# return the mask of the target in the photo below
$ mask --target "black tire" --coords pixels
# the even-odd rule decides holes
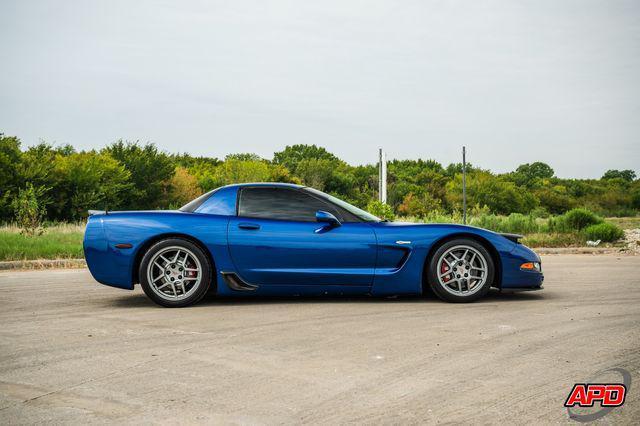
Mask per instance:
[[[475,301],[486,295],[489,291],[493,283],[495,275],[495,266],[491,255],[484,245],[474,240],[466,238],[458,238],[453,240],[448,241],[440,246],[433,254],[428,262],[427,279],[429,286],[434,293],[442,300],[455,303],[466,303]],[[438,263],[443,255],[456,246],[466,246],[475,249],[482,257],[486,265],[486,281],[478,288],[466,295],[461,291],[462,295],[453,293],[444,288],[438,278]]]
[[[157,304],[166,307],[185,307],[199,302],[207,293],[211,286],[212,278],[212,267],[208,257],[199,246],[185,239],[179,238],[169,238],[160,241],[151,246],[144,255],[139,268],[139,273],[140,283],[146,295]],[[187,296],[179,300],[172,300],[168,297],[163,297],[159,295],[160,291],[154,289],[151,284],[147,274],[150,263],[156,254],[170,247],[178,247],[189,251],[191,255],[195,256],[200,264],[202,278],[187,292]]]

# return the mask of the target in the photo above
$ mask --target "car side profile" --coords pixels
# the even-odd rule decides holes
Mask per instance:
[[[361,295],[382,296],[423,294],[430,288],[441,299],[450,302],[471,302],[484,296],[491,287],[515,290],[537,290],[542,288],[543,277],[539,255],[518,242],[520,236],[496,233],[478,228],[454,224],[424,224],[387,222],[334,197],[312,188],[282,183],[248,183],[221,187],[203,195],[176,211],[129,211],[117,212],[91,211],[84,238],[84,252],[90,272],[98,282],[131,291],[138,282],[150,299],[165,307],[182,307],[197,303],[210,291],[218,295]]]

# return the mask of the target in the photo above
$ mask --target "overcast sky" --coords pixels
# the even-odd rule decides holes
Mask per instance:
[[[153,142],[166,151],[222,157],[229,153],[254,152],[266,158],[290,143],[319,144],[352,164],[375,163],[378,147],[384,147],[389,158],[432,158],[443,163],[459,161],[461,146],[466,144],[472,164],[500,172],[513,170],[517,165],[538,160],[548,162],[560,177],[598,177],[609,168],[640,170],[640,1],[538,1],[271,1],[1,1],[0,8],[0,132],[20,137],[26,147],[43,140],[85,149],[101,147],[120,138]]]

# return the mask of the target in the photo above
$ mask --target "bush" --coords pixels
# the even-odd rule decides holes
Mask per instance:
[[[421,217],[427,217],[431,212],[440,211],[441,207],[440,200],[433,198],[429,193],[425,193],[417,195],[413,193],[409,193],[404,198],[402,203],[398,207],[398,212],[403,215]]]
[[[404,217],[400,219],[403,221],[413,222],[436,223],[462,223],[462,216],[460,212],[455,211],[451,214],[448,214],[441,211],[435,211],[430,213],[419,221],[418,218],[408,217]]]
[[[494,231],[497,232],[503,232],[502,221],[503,216],[499,216],[491,214],[486,215],[482,215],[474,217],[468,217],[468,223],[469,225]]]
[[[552,216],[548,218],[547,224],[546,231],[550,232],[561,233],[566,233],[571,231],[571,230],[567,223],[565,216]]]
[[[46,210],[42,200],[47,188],[39,187],[35,187],[29,182],[25,189],[21,189],[13,203],[15,217],[17,224],[21,229],[21,233],[28,236],[40,235],[43,233],[42,222],[46,214]]]
[[[491,230],[497,232],[501,232],[525,234],[539,232],[540,228],[536,220],[533,216],[516,213],[513,213],[508,216],[486,215],[474,216],[470,217],[469,224],[474,226]]]
[[[522,241],[522,243],[529,247],[569,247],[573,246],[578,247],[584,246],[584,237],[578,233],[535,233],[526,235]]]
[[[513,213],[507,217],[504,224],[505,232],[515,233],[522,234],[526,234],[533,233],[538,231],[539,227],[534,217],[530,215],[525,215],[517,213]]]
[[[387,204],[381,202],[376,200],[377,201],[372,201],[367,205],[366,210],[370,213],[382,219],[393,221],[395,217],[392,207]]]
[[[615,225],[610,223],[603,222],[598,224],[591,225],[585,228],[583,232],[586,238],[590,240],[600,240],[604,242],[612,242],[617,240],[623,237],[624,233],[622,229]]]
[[[182,167],[177,167],[173,176],[169,181],[168,200],[169,207],[179,207],[198,197],[202,192],[199,188],[197,178],[189,173],[187,169]]]
[[[535,218],[547,218],[550,216],[549,212],[546,208],[542,206],[537,206],[539,207],[534,208],[530,213],[531,216]]]
[[[574,230],[580,230],[587,227],[591,225],[602,223],[603,221],[602,219],[588,209],[580,208],[576,208],[569,211],[564,215],[564,219],[568,228]]]

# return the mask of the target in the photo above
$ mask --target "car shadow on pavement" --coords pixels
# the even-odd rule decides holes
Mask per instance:
[[[220,297],[213,295],[208,295],[204,299],[194,306],[212,306],[219,305],[223,306],[240,305],[294,304],[315,303],[349,304],[358,303],[381,304],[399,303],[446,304],[433,295],[419,296],[401,296],[383,297],[361,296],[250,296],[244,297],[228,296]],[[504,303],[541,301],[556,298],[552,295],[543,292],[521,292],[507,293],[492,289],[485,297],[479,300],[473,304],[493,303],[497,302]],[[111,306],[126,308],[155,307],[161,308],[144,295],[138,294],[122,296],[111,299],[104,299]]]
[[[558,298],[556,294],[545,290],[537,291],[526,291],[510,292],[506,291],[502,292],[496,289],[492,289],[484,298],[480,299],[477,303],[492,301],[509,302],[545,300],[546,301]]]

